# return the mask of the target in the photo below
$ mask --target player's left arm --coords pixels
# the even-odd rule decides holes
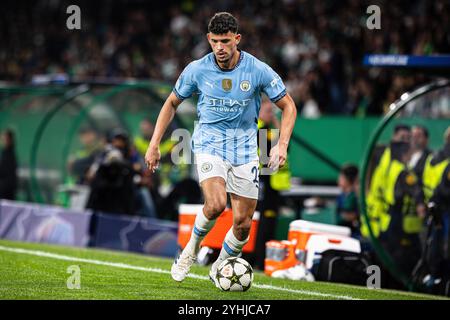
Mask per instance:
[[[281,109],[282,113],[280,129],[280,136],[277,145],[272,148],[270,152],[270,160],[268,164],[270,168],[275,168],[278,166],[282,167],[285,163],[287,158],[287,151],[290,138],[292,134],[297,114],[297,110],[294,102],[290,95],[287,92],[286,95],[275,103],[277,107]]]

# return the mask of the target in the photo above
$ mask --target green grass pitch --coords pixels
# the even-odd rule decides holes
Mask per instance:
[[[331,283],[294,281],[270,278],[260,272],[256,272],[253,286],[246,292],[222,292],[215,288],[207,277],[209,268],[194,265],[191,270],[191,276],[181,283],[177,283],[171,279],[169,272],[172,260],[116,251],[67,247],[33,243],[29,243],[0,240],[0,299],[43,299],[47,300],[60,299],[68,300],[77,299],[121,299],[204,300],[208,299],[221,300],[263,299],[267,300],[284,299],[406,299],[445,299],[443,297],[388,290],[372,290],[362,287]],[[80,271],[80,289],[68,289],[67,280],[71,275],[68,271],[68,266],[77,265]]]

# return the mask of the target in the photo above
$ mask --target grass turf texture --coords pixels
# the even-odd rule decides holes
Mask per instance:
[[[254,285],[246,292],[220,292],[207,278],[209,268],[195,265],[191,269],[192,277],[186,278],[181,284],[172,280],[169,273],[172,260],[122,252],[93,249],[84,249],[51,245],[0,240],[0,299],[129,299],[194,300],[218,299],[236,300],[249,299],[263,299],[267,300],[284,299],[430,299],[444,299],[444,297],[389,290],[372,290],[362,287],[332,283],[295,281],[270,278],[260,272],[255,272]],[[79,266],[81,271],[81,289],[68,289],[66,283],[70,275],[66,269],[73,264]],[[41,251],[55,256],[36,256]],[[10,250],[23,249],[27,252],[11,252]],[[73,259],[87,259],[84,261],[70,261]]]

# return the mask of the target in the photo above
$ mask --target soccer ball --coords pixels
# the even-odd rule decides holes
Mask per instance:
[[[245,260],[241,258],[234,257],[225,259],[218,267],[216,276],[219,288],[223,291],[247,291],[251,286],[253,279],[253,270],[250,264]]]

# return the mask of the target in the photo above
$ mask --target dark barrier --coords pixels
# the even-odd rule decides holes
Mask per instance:
[[[95,213],[93,220],[93,228],[95,231],[93,239],[92,246],[110,249],[119,250],[131,251],[153,255],[171,257],[175,256],[177,249],[177,232],[178,224],[174,222],[161,221],[156,219],[99,213]]]
[[[88,233],[90,221],[92,214],[90,211],[75,211],[53,206],[41,205],[0,200],[0,238],[19,241],[38,242],[81,247],[87,245],[89,238]]]

